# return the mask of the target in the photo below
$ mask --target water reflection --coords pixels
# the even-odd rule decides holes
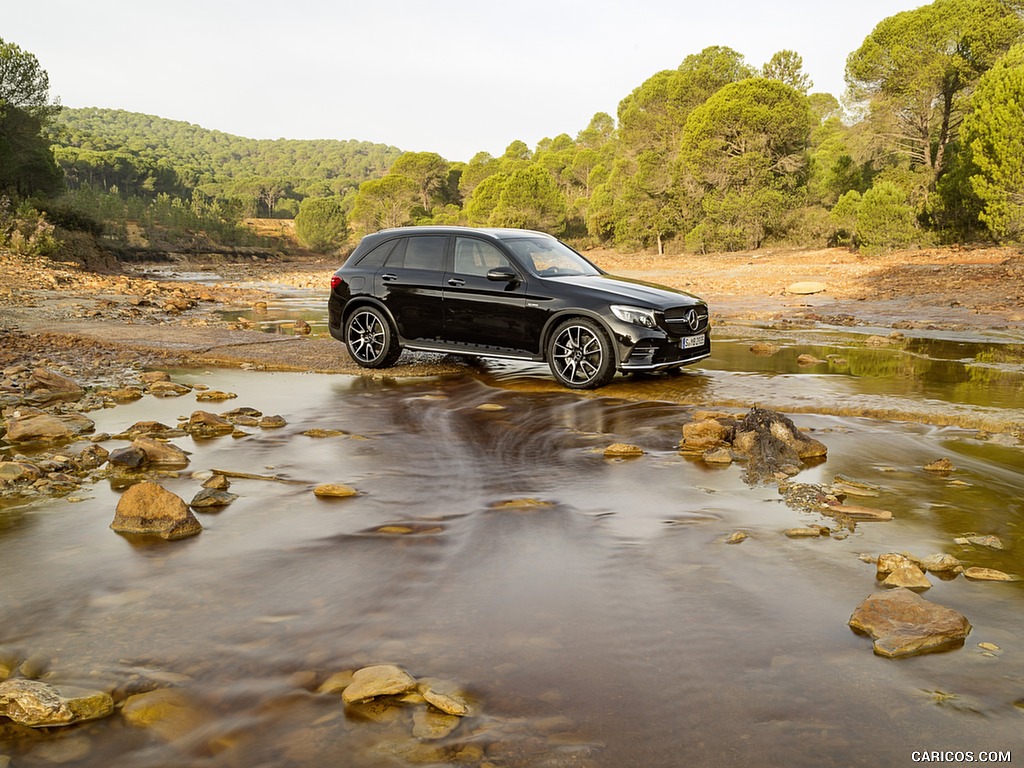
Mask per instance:
[[[32,521],[7,528],[0,565],[0,648],[15,655],[42,654],[52,660],[48,680],[130,692],[172,685],[203,719],[171,739],[126,724],[120,715],[51,734],[0,725],[0,748],[18,767],[51,765],[56,754],[72,754],[75,766],[158,766],[492,764],[511,766],[787,765],[893,764],[913,749],[1010,749],[1019,737],[1023,585],[936,581],[926,597],[966,613],[976,629],[962,650],[895,663],[878,658],[845,625],[854,607],[876,588],[874,568],[857,559],[859,552],[950,552],[970,563],[1019,572],[1024,512],[1018,448],[992,444],[967,431],[825,416],[796,418],[830,447],[829,461],[800,475],[801,482],[825,482],[838,472],[881,487],[877,504],[897,514],[893,523],[860,525],[849,538],[794,541],[781,535],[786,527],[827,520],[784,507],[774,489],[743,484],[739,467],[713,471],[675,451],[692,406],[554,391],[512,391],[469,378],[399,381],[289,374],[178,372],[176,378],[238,393],[235,403],[286,416],[288,427],[202,441],[175,440],[192,453],[189,471],[160,482],[186,500],[200,487],[190,471],[219,468],[285,477],[300,483],[234,480],[235,503],[215,516],[200,515],[205,531],[192,539],[140,547],[108,529],[120,488],[97,483],[79,505],[56,500],[23,513]],[[415,707],[346,709],[337,695],[316,694],[317,685],[334,672],[380,662],[398,663],[415,675],[449,678],[467,686],[480,710],[437,741],[413,737]],[[169,423],[198,406],[189,399],[147,400],[96,413],[98,430],[114,433],[143,417]],[[951,539],[970,531],[999,534],[1004,551],[958,546]],[[309,491],[318,482],[349,482],[361,496],[323,501]],[[646,455],[626,462],[605,459],[601,450],[613,441],[638,444]],[[948,478],[921,469],[938,456],[950,456],[958,469]],[[720,385],[711,373],[676,379],[705,393]],[[751,537],[736,547],[722,542],[735,529]],[[344,432],[328,439],[303,435],[310,428]],[[997,657],[982,656],[977,642],[1000,646]]]

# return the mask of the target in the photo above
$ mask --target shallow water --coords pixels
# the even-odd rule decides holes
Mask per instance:
[[[893,510],[894,522],[862,524],[846,539],[790,540],[784,529],[829,520],[785,507],[774,487],[745,485],[738,466],[714,469],[677,454],[680,426],[692,417],[692,406],[545,390],[538,371],[497,368],[501,389],[468,377],[405,381],[297,374],[177,371],[174,379],[238,393],[220,408],[185,398],[143,401],[92,414],[99,430],[114,433],[143,418],[170,422],[193,411],[249,406],[287,418],[288,427],[202,441],[174,440],[193,455],[189,470],[159,482],[187,500],[200,488],[189,472],[215,468],[280,476],[296,483],[234,480],[235,502],[221,513],[200,515],[202,534],[178,542],[134,543],[108,529],[119,492],[116,482],[87,487],[80,503],[56,500],[0,513],[0,647],[50,658],[50,682],[125,687],[135,678],[174,682],[207,713],[205,725],[170,744],[115,717],[48,734],[0,729],[0,750],[18,766],[52,765],[62,756],[81,766],[388,766],[461,759],[464,764],[633,766],[694,765],[886,765],[907,763],[913,750],[1010,750],[1018,744],[1024,705],[1024,585],[935,580],[925,597],[965,613],[975,628],[960,650],[896,661],[875,657],[869,640],[851,633],[846,622],[859,601],[876,590],[875,569],[856,555],[905,550],[921,555],[948,551],[970,564],[1024,574],[1023,449],[980,438],[971,430],[822,415],[794,417],[830,448],[829,460],[795,478],[817,484],[840,474],[881,486],[882,495],[863,504]],[[414,706],[388,712],[344,707],[339,696],[311,692],[331,673],[381,662],[398,663],[415,676],[454,679],[472,692],[478,711],[437,743],[412,738]],[[713,394],[733,372],[725,353],[706,367],[668,381]],[[357,499],[317,500],[310,489],[319,482],[348,482],[362,493]],[[956,545],[953,538],[972,532],[1000,535],[1004,551]],[[601,453],[612,442],[636,443],[647,452],[641,459],[609,461]],[[796,373],[813,399],[836,382]],[[958,467],[948,478],[920,468],[943,455]],[[300,434],[311,428],[344,430],[345,436],[317,439]],[[788,373],[761,372],[776,397]],[[548,505],[502,509],[500,502],[529,497]],[[379,533],[388,524],[405,524],[412,534]],[[723,543],[737,529],[751,537],[737,546]],[[995,643],[1001,650],[986,656],[979,642]]]

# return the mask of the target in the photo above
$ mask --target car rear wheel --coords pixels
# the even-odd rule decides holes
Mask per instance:
[[[611,381],[615,374],[614,355],[608,335],[597,323],[586,318],[574,318],[559,325],[551,337],[548,347],[548,362],[554,377],[563,385],[572,389],[591,389],[603,386]]]
[[[346,320],[344,336],[346,347],[353,360],[361,366],[369,368],[386,368],[394,365],[401,353],[401,348],[388,318],[379,310],[373,307],[362,307],[355,310]]]

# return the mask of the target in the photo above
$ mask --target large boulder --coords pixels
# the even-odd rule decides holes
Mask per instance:
[[[870,595],[856,608],[849,621],[849,625],[853,630],[870,636],[874,641],[874,651],[877,655],[896,658],[961,647],[972,628],[968,620],[955,610],[932,603],[906,588],[897,588],[892,591]]]
[[[153,535],[170,540],[182,538],[201,533],[202,527],[182,498],[155,483],[146,481],[133,485],[124,492],[118,502],[115,517],[110,527],[119,533]]]
[[[753,407],[736,427],[732,447],[734,451],[748,458],[746,473],[748,482],[764,482],[793,473],[792,468],[800,469],[809,460],[823,459],[827,454],[827,447],[820,442],[801,433],[789,418],[776,411]]]
[[[392,665],[375,665],[357,670],[353,675],[351,683],[343,690],[342,698],[347,703],[357,703],[370,700],[376,697],[401,694],[417,689],[417,682],[413,677],[399,667]]]
[[[184,450],[171,443],[144,436],[139,436],[132,442],[131,446],[140,450],[145,454],[145,463],[171,467],[186,467],[190,461]]]

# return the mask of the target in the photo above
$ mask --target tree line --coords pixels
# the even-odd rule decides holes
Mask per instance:
[[[72,198],[102,195],[179,205],[211,219],[232,220],[254,215],[296,217],[296,232],[313,248],[339,247],[352,237],[384,227],[434,223],[524,227],[544,230],[585,245],[700,252],[753,249],[769,243],[804,245],[845,244],[867,250],[982,239],[1020,243],[1024,238],[1024,7],[1019,0],[935,0],[930,4],[883,19],[847,59],[845,101],[814,91],[799,54],[785,49],[757,68],[731,48],[716,46],[685,57],[677,68],[655,73],[622,99],[615,116],[599,112],[574,136],[563,133],[530,147],[516,140],[498,158],[482,151],[465,163],[365,142],[257,141],[206,130],[190,124],[113,110],[62,110],[46,98],[45,75],[36,65],[27,87],[35,100],[9,98],[11,45],[0,49],[0,188],[14,195],[52,194],[58,167]]]

